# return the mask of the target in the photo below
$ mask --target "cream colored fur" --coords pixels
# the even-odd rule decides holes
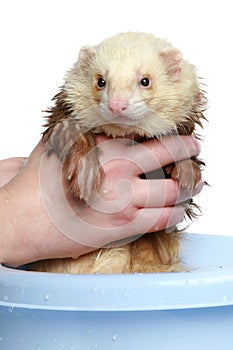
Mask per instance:
[[[106,40],[96,47],[90,47],[82,48],[77,62],[67,75],[65,81],[65,89],[67,93],[67,101],[73,106],[73,114],[79,121],[80,125],[114,136],[123,136],[133,132],[143,136],[159,136],[173,132],[177,130],[177,124],[186,120],[187,112],[195,102],[194,99],[200,90],[194,66],[182,59],[182,54],[165,40],[159,39],[150,34],[142,33],[123,33]],[[129,99],[129,109],[126,115],[132,122],[132,127],[125,128],[111,123],[111,117],[108,107],[108,100],[115,97],[125,97]],[[93,87],[93,79],[101,75],[107,82],[107,88],[101,91],[96,91]],[[145,76],[149,76],[152,81],[152,89],[144,89],[139,86],[139,80]],[[88,66],[88,60],[95,54],[95,60]],[[87,65],[88,70],[80,69],[80,65]],[[176,76],[175,68],[180,75]]]

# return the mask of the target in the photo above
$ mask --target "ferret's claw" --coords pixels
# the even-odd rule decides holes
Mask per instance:
[[[199,167],[197,165],[194,160],[182,160],[184,161],[177,162],[174,166],[171,172],[171,169],[170,172],[172,179],[178,181],[180,189],[191,196],[194,193],[196,185],[200,182],[201,178],[201,171]]]

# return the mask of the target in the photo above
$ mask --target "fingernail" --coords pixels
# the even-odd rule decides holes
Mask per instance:
[[[177,225],[178,224],[183,221],[185,214],[185,207],[181,205],[178,205],[173,208],[172,214],[169,220],[167,228],[172,227],[173,227]]]

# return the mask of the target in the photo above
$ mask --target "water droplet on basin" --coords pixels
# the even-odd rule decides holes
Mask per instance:
[[[119,336],[118,334],[114,334],[112,337],[112,341],[116,341]]]
[[[12,313],[14,309],[14,307],[12,305],[9,309],[9,312]]]
[[[51,296],[47,293],[47,295],[46,293],[44,297],[45,301],[48,301],[50,297]]]

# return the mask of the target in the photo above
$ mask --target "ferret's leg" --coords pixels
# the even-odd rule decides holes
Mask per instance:
[[[55,126],[51,127],[45,135],[50,135],[42,139],[46,142],[47,153],[55,152],[64,164],[63,169],[65,179],[69,181],[72,192],[81,199],[87,200],[89,198],[94,186],[98,192],[100,188],[104,174],[103,170],[99,162],[98,155],[99,150],[96,146],[95,141],[95,134],[90,131],[82,131],[76,120],[71,118],[66,119],[58,122]]]
[[[145,273],[152,272],[174,272],[181,271],[182,267],[181,262],[179,258],[179,250],[181,235],[183,235],[175,230],[173,231],[175,232],[167,233],[163,231],[152,233],[148,233],[131,244],[132,248],[131,267],[131,272]]]
[[[201,172],[201,167],[204,163],[199,160],[197,158],[193,159],[189,159],[180,161],[166,167],[166,173],[170,175],[172,179],[178,181],[180,188],[185,191],[191,194],[193,193],[193,191],[198,184],[201,180],[202,177]]]
[[[70,184],[71,191],[77,196],[81,199],[87,201],[90,197],[94,188],[98,192],[99,192],[104,176],[104,172],[99,162],[99,150],[97,146],[96,148],[94,134],[90,131],[80,136],[76,141],[70,149],[64,161],[64,172],[65,178],[69,180]]]

